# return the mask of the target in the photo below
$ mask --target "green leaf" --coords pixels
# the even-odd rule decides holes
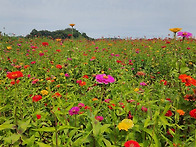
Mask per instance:
[[[19,130],[20,128],[22,132],[21,133],[25,132],[27,128],[28,127],[32,126],[28,124],[30,124],[30,119],[25,122],[19,122]]]
[[[181,69],[181,73],[184,74],[185,72],[189,71],[189,68],[187,67],[182,67]]]
[[[30,137],[32,138],[24,139],[22,137],[23,141],[23,145],[27,145],[26,144],[29,146],[33,146],[34,144],[35,138],[34,134],[33,136]]]
[[[93,121],[92,119],[93,132],[94,137],[97,137],[99,135],[101,126],[100,122],[98,122],[98,121],[94,119]]]
[[[105,124],[100,128],[100,132],[101,134],[105,132],[111,125],[109,124]]]
[[[16,125],[12,124],[7,124],[3,123],[5,124],[0,125],[0,131],[6,129],[14,129],[12,128]]]
[[[42,127],[44,128],[34,129],[33,128],[34,131],[47,132],[55,132],[55,128],[53,127]]]
[[[109,140],[108,142],[108,140],[104,138],[102,139],[105,144],[107,147],[111,147],[112,146],[110,142]]]
[[[17,141],[18,141],[21,136],[20,134],[12,134],[11,136],[4,138],[4,141],[8,143],[13,144]]]
[[[62,125],[64,126],[60,126],[57,130],[57,131],[61,131],[65,129],[76,129],[76,127],[74,127],[67,125]]]
[[[88,136],[92,133],[92,129],[86,136],[78,138],[73,144],[74,147],[76,146],[76,147],[81,145],[81,143],[90,142],[88,140]]]
[[[36,143],[40,146],[38,147],[52,147],[50,145],[42,143],[43,142],[38,142]]]
[[[166,131],[166,126],[169,125],[167,126],[171,126],[168,122],[166,118],[166,117],[161,115],[159,118],[160,118],[161,123]]]
[[[160,143],[158,138],[157,137],[156,133],[152,130],[144,128],[143,131],[144,131],[150,135],[153,139],[156,147],[160,147]]]

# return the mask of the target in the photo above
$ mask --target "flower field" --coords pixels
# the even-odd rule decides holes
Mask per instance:
[[[51,39],[36,37],[32,39],[1,36],[0,45],[0,138],[1,147],[7,146],[48,147],[52,146],[79,147],[118,147],[122,146],[129,147],[195,147],[196,133],[196,69],[196,40],[190,37],[191,35],[185,32],[179,33],[180,30],[171,30],[174,34],[174,38],[132,39],[100,39],[92,41],[83,39]],[[180,34],[176,38],[176,31]]]

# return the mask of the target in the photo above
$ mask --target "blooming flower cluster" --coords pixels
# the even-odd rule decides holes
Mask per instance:
[[[190,76],[189,76],[185,74],[181,74],[179,77],[180,80],[181,78],[181,82],[185,83],[186,86],[191,86],[192,85],[196,86],[196,80]]]
[[[119,130],[123,130],[128,131],[128,129],[132,128],[134,125],[132,120],[130,119],[124,119],[118,124],[117,128],[118,126]]]
[[[79,114],[80,108],[78,107],[72,107],[69,111],[69,115],[72,115],[70,116],[74,115]]]
[[[102,83],[107,84],[115,82],[115,79],[110,75],[103,74],[100,74],[96,75],[96,80],[98,83]]]
[[[7,74],[7,77],[10,79],[16,79],[20,77],[23,77],[23,73],[20,71],[14,71],[16,72],[11,72]]]

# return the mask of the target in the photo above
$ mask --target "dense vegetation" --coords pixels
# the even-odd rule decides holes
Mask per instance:
[[[80,38],[93,39],[89,37],[85,34],[87,33],[81,33],[77,30],[74,27],[73,30],[73,35],[72,32],[72,28],[68,28],[64,30],[49,31],[47,30],[36,31],[38,30],[34,29],[25,37],[31,37],[29,38],[38,37],[46,37],[56,39],[58,38],[63,39],[69,38],[69,40],[72,36],[72,34],[74,38]]]

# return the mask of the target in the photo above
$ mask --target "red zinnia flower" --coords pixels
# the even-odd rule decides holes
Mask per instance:
[[[37,119],[41,119],[41,115],[36,115]]]
[[[194,109],[189,112],[190,116],[196,119],[196,109]]]
[[[15,72],[11,72],[7,74],[7,77],[10,79],[16,79],[20,77],[23,77],[23,73],[21,71],[17,71]]]
[[[160,83],[164,83],[162,84],[167,85],[167,81],[165,80],[160,80]]]
[[[40,95],[36,95],[32,98],[33,102],[36,102],[42,99],[42,96]]]
[[[17,83],[17,84],[21,81],[19,80],[14,81],[16,80],[14,80],[12,81],[11,82],[12,86],[13,85]]]
[[[50,44],[47,42],[42,42],[43,47],[44,46],[48,46]]]
[[[171,115],[172,117],[172,111],[170,110],[168,110],[165,115],[166,116],[170,117]]]
[[[120,63],[123,61],[118,60],[115,62]]]
[[[85,75],[82,77],[88,79],[89,78],[88,75]]]
[[[63,96],[59,93],[57,92],[51,97],[58,98],[56,97],[61,97]]]
[[[55,51],[59,52],[62,50],[58,49]]]
[[[136,141],[130,140],[126,142],[125,142],[124,146],[127,147],[140,147],[139,143]]]
[[[56,64],[56,68],[61,69],[62,69],[62,67],[59,63],[57,66]]]

